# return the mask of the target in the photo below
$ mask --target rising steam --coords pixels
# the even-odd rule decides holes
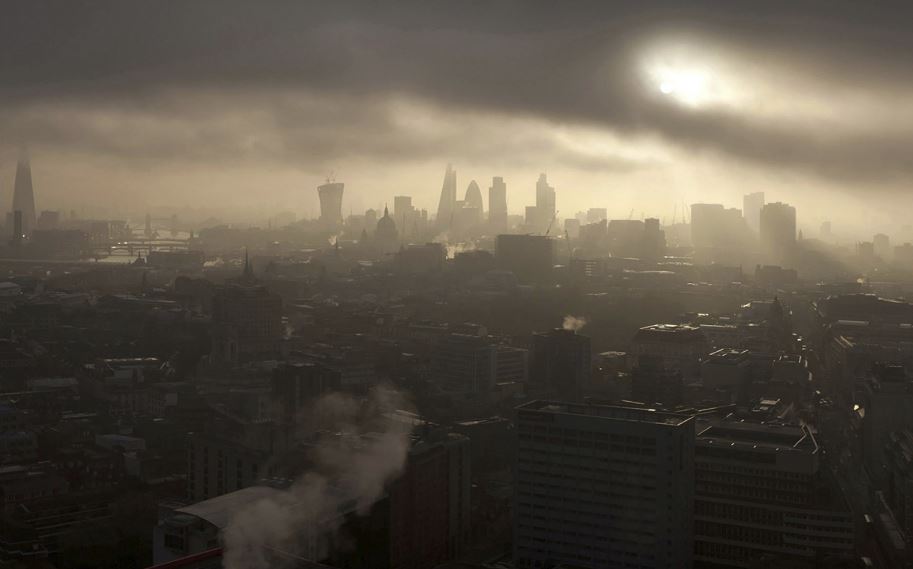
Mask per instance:
[[[565,330],[572,331],[576,332],[583,328],[587,323],[587,319],[585,317],[581,317],[570,315],[564,317],[562,328]]]
[[[271,569],[283,566],[283,559],[297,557],[318,561],[327,554],[326,543],[334,539],[344,519],[339,514],[348,503],[355,503],[358,513],[365,514],[382,495],[386,484],[398,475],[404,467],[410,445],[410,431],[383,416],[405,406],[402,397],[392,390],[376,389],[366,402],[341,394],[331,394],[320,398],[304,416],[311,422],[309,426],[328,434],[320,439],[313,469],[296,480],[289,489],[254,503],[236,513],[224,532],[224,568],[229,569]]]

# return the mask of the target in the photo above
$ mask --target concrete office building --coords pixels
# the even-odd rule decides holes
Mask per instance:
[[[700,375],[700,363],[710,351],[706,337],[700,328],[688,325],[666,324],[656,324],[639,329],[631,343],[631,353],[636,357],[644,355],[662,357],[665,367],[681,371],[685,380],[697,379]]]
[[[533,388],[566,398],[576,399],[581,397],[583,392],[590,385],[591,361],[591,342],[589,337],[579,334],[572,330],[555,329],[548,332],[534,334],[532,340],[532,350],[531,383]]]
[[[765,558],[774,566],[791,562],[804,562],[811,566],[821,559],[851,556],[854,550],[854,527],[852,515],[840,491],[821,462],[821,452],[813,433],[805,426],[755,423],[739,420],[723,420],[700,426],[695,445],[695,491],[694,530],[696,566],[745,568],[754,567],[758,559]]]
[[[555,567],[561,565],[598,568],[690,568],[693,548],[692,525],[694,466],[693,462],[694,424],[691,416],[641,408],[534,401],[517,408],[518,442],[514,504],[514,563],[518,569]]]
[[[862,424],[862,453],[865,465],[870,477],[877,482],[886,480],[885,444],[892,432],[913,428],[913,380],[901,364],[874,363],[871,374],[863,383],[861,402],[865,412]]]
[[[549,279],[554,266],[555,252],[554,241],[547,236],[537,235],[497,235],[495,249],[495,257],[497,268],[513,272],[521,282],[539,282]]]

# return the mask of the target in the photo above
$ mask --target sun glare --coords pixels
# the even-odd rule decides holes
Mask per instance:
[[[691,106],[699,106],[710,101],[712,97],[712,91],[707,72],[700,70],[683,68],[679,69],[667,68],[658,68],[651,73],[654,83],[662,94],[674,99],[679,102]]]
[[[712,57],[702,55],[699,51],[682,47],[661,46],[649,49],[642,59],[641,66],[647,89],[673,103],[689,107],[701,107],[718,104],[729,104],[734,102],[734,94],[731,86],[724,80]]]

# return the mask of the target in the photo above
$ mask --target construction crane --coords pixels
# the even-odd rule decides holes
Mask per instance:
[[[558,211],[556,211],[551,220],[544,235],[548,236],[552,227],[554,223],[557,218],[558,213],[561,213]]]

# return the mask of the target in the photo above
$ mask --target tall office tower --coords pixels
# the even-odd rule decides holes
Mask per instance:
[[[694,451],[694,421],[690,415],[661,412],[652,409],[533,401],[517,408],[518,441],[514,503],[514,561],[517,569],[529,569],[562,566],[612,568],[691,568],[693,551]]]
[[[555,216],[556,212],[556,195],[555,188],[549,185],[546,178],[546,173],[541,173],[536,185],[536,207],[542,223],[547,224],[551,223]]]
[[[461,219],[458,225],[463,228],[470,228],[482,222],[484,214],[484,206],[480,188],[474,179],[468,185],[465,195],[464,200],[458,203],[458,212]]]
[[[484,213],[484,205],[482,195],[479,187],[476,181],[472,180],[469,184],[466,191],[464,199],[464,207],[474,208],[478,209],[480,213]]]
[[[771,261],[782,263],[791,259],[796,247],[796,212],[795,208],[787,204],[779,202],[765,204],[761,211],[760,222],[760,239],[762,250]]]
[[[743,216],[749,228],[756,233],[760,231],[760,218],[761,210],[765,204],[765,196],[763,192],[756,192],[747,194],[743,198]]]
[[[506,185],[502,177],[493,177],[491,186],[489,189],[489,222],[494,232],[502,232],[507,230],[507,219],[508,213],[507,204]]]
[[[210,356],[212,364],[234,366],[257,357],[274,357],[278,352],[284,331],[282,324],[282,298],[257,282],[250,264],[246,259],[243,274],[237,281],[218,288],[212,299],[212,348]]]
[[[12,211],[22,211],[22,229],[21,234],[27,237],[30,235],[36,224],[36,212],[30,165],[27,158],[18,160],[14,186]]]
[[[437,215],[437,224],[445,229],[450,226],[451,219],[456,203],[456,173],[453,169],[451,164],[448,164],[443,182]]]
[[[146,213],[144,223],[144,235],[146,239],[151,239],[153,235],[152,222],[151,214]]]
[[[344,183],[332,182],[328,182],[325,184],[318,186],[318,191],[320,203],[320,222],[327,226],[335,226],[342,223],[342,204],[344,189]]]
[[[890,239],[888,235],[880,233],[878,233],[873,238],[874,253],[883,261],[889,261],[891,256]]]
[[[694,521],[695,563],[708,567],[752,567],[760,559],[766,559],[765,567],[818,567],[822,559],[845,559],[852,556],[854,549],[854,516],[829,470],[822,461],[821,451],[812,432],[805,426],[761,423],[740,418],[699,425],[695,445],[695,490]]]
[[[532,347],[531,383],[534,388],[547,391],[563,398],[581,398],[583,390],[590,384],[591,357],[591,342],[588,336],[581,335],[570,329],[555,329],[549,332],[533,334]]]
[[[394,196],[394,209],[393,216],[397,226],[401,229],[400,233],[405,237],[413,233],[416,219],[416,211],[413,205],[411,196]]]

